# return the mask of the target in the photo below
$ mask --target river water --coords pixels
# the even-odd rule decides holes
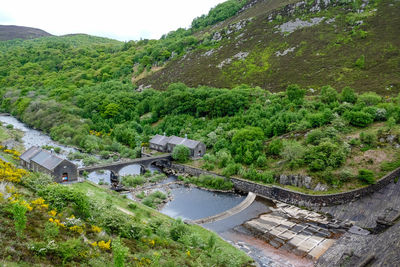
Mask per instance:
[[[228,242],[244,251],[256,261],[259,266],[268,267],[288,266],[299,267],[305,267],[312,266],[311,262],[274,248],[262,241],[254,237],[241,226],[244,222],[252,218],[256,218],[262,214],[269,212],[270,202],[257,198],[247,209],[226,219],[203,225],[206,228],[217,233]],[[179,184],[174,184],[169,191],[173,198],[159,211],[174,218],[178,218],[193,220],[211,216],[222,212],[232,208],[244,200],[245,196],[232,193],[219,193],[193,187],[189,187]],[[42,146],[47,145],[55,147],[60,147],[62,151],[61,157],[65,158],[71,152],[76,152],[76,149],[62,145],[54,141],[48,136],[39,131],[30,128],[12,116],[8,116],[0,115],[0,120],[4,125],[10,124],[24,133],[22,140],[26,150],[32,146]],[[110,183],[110,171],[94,172],[89,174],[88,179],[95,183]],[[120,176],[140,174],[140,165],[131,165],[120,170]],[[169,176],[165,180],[158,182],[162,184],[176,181],[176,176]],[[81,166],[82,162],[74,162]],[[151,171],[158,170],[152,167]],[[128,195],[129,199],[133,197]]]

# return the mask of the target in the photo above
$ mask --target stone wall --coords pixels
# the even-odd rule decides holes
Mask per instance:
[[[252,192],[264,197],[281,201],[287,203],[299,206],[313,207],[314,206],[329,206],[342,204],[350,202],[371,194],[381,189],[391,183],[396,177],[400,177],[400,167],[377,181],[376,184],[350,191],[336,194],[316,195],[309,195],[287,189],[273,185],[263,185],[250,181],[234,177],[230,179],[234,184],[235,190],[245,193]],[[223,177],[215,173],[185,165],[173,163],[169,167],[179,172],[189,174],[194,176],[198,176],[202,174]]]

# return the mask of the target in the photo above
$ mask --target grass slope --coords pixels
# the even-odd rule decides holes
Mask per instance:
[[[400,2],[391,0],[383,0],[369,5],[360,13],[346,6],[329,7],[316,13],[302,13],[293,8],[296,15],[285,15],[286,10],[281,6],[295,1],[281,1],[268,0],[257,2],[239,15],[209,29],[208,34],[219,31],[223,37],[218,46],[212,50],[196,49],[180,59],[171,62],[163,69],[139,81],[138,85],[150,85],[154,88],[163,89],[170,83],[180,81],[190,86],[207,85],[218,87],[231,88],[242,83],[260,87],[273,91],[279,91],[294,82],[304,86],[317,87],[328,84],[339,89],[350,85],[358,91],[375,91],[385,95],[400,91],[400,27]],[[290,34],[280,32],[276,27],[297,18],[306,21],[315,18],[325,18],[319,25],[299,29]],[[243,22],[252,19],[242,28],[231,27],[233,23]],[[234,58],[239,53],[249,53],[245,59]],[[219,69],[218,65],[227,60],[232,60]]]

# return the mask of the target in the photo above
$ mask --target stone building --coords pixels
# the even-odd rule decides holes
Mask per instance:
[[[205,154],[206,148],[205,144],[199,141],[188,139],[186,135],[185,138],[174,136],[166,137],[168,136],[155,135],[149,142],[150,149],[156,150],[162,152],[166,152],[171,153],[176,145],[183,145],[190,149],[190,157],[195,158],[201,157]]]
[[[35,146],[33,146],[22,154],[20,157],[21,163],[22,166],[30,170],[35,171],[46,173],[54,177],[55,181],[59,183],[64,182],[77,181],[78,175],[77,166],[71,162],[67,160],[61,158],[56,155],[52,152],[47,151]]]

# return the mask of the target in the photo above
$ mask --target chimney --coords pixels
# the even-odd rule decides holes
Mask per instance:
[[[52,147],[50,151],[52,155],[53,154],[55,153],[55,152],[53,148]]]

